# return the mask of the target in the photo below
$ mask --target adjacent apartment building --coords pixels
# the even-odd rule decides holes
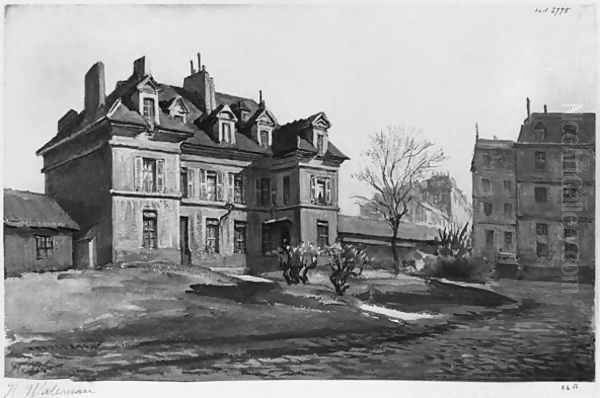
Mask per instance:
[[[477,138],[472,162],[473,192],[473,244],[474,254],[491,258],[499,251],[513,252],[521,265],[542,272],[547,268],[555,271],[568,262],[593,272],[595,243],[594,229],[595,193],[595,113],[551,113],[544,107],[544,113],[530,113],[529,98],[527,104],[527,117],[521,127],[517,142]]]
[[[338,214],[338,168],[348,158],[329,140],[331,123],[323,111],[282,125],[260,95],[258,101],[215,91],[215,82],[198,56],[197,68],[190,61],[190,75],[184,78],[181,86],[160,83],[146,71],[144,57],[134,61],[132,74],[125,80],[119,81],[113,91],[106,95],[104,65],[98,61],[85,75],[84,109],[80,112],[70,109],[58,122],[58,133],[36,153],[42,157],[46,194],[55,199],[80,226],[75,260],[80,267],[139,261],[165,261],[218,267],[245,267],[250,263],[260,265],[284,239],[294,244],[304,240],[327,246],[336,239]]]

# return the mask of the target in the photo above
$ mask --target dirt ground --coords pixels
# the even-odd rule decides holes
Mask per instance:
[[[341,298],[334,295],[324,273],[314,272],[309,285],[287,286],[278,273],[264,275],[275,280],[272,288],[264,289],[243,299],[194,293],[193,285],[233,286],[240,280],[202,269],[164,269],[136,268],[126,269],[72,271],[60,273],[26,274],[20,278],[5,279],[5,321],[7,338],[6,375],[12,377],[54,378],[65,377],[91,380],[114,379],[134,379],[158,377],[162,367],[189,360],[208,360],[227,357],[262,355],[274,357],[298,351],[318,351],[326,347],[335,347],[337,339],[349,335],[364,336],[376,331],[381,337],[388,331],[397,337],[398,333],[418,333],[428,328],[443,328],[454,314],[485,310],[479,306],[465,305],[451,295],[446,297],[433,297],[422,280],[410,277],[396,278],[386,274],[372,273],[353,283],[347,297]],[[369,297],[384,290],[401,291],[402,295],[394,298],[396,306],[375,305]],[[152,377],[139,372],[142,367],[147,370]],[[215,380],[219,374],[210,374]]]

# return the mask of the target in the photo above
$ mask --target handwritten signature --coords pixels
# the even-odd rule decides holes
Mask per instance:
[[[546,7],[544,8],[535,8],[534,11],[536,13],[545,14],[549,14],[555,16],[563,15],[568,13],[571,8],[565,7]]]
[[[89,385],[85,386],[78,384],[66,382],[52,382],[44,381],[38,382],[36,381],[32,382],[28,382],[8,383],[7,389],[2,396],[2,398],[47,398],[70,397],[94,394],[94,390]]]

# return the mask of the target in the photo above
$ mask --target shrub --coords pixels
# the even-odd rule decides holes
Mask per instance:
[[[469,256],[456,257],[450,256],[440,256],[436,257],[434,261],[428,262],[418,274],[427,277],[435,277],[468,282],[485,282],[491,271],[491,266],[481,259],[477,259]]]
[[[437,256],[433,257],[430,261],[425,261],[423,267],[417,274],[428,277],[436,277],[469,282],[484,282],[487,278],[491,269],[489,264],[482,260],[471,257],[470,236],[468,229],[469,224],[467,223],[461,227],[457,224],[453,224],[438,231],[439,237],[436,238],[437,246]]]
[[[309,243],[304,242],[299,246],[295,247],[288,245],[280,249],[279,254],[280,267],[282,270],[284,278],[288,284],[297,284],[301,282],[305,285],[308,281],[308,270],[316,268],[319,252],[318,248]]]
[[[438,253],[443,256],[447,256],[450,255],[456,257],[464,257],[470,250],[470,234],[467,233],[469,223],[465,223],[461,230],[459,225],[454,223],[446,227],[442,230],[438,230],[439,237],[435,238],[438,246]]]
[[[348,244],[344,244],[338,242],[324,250],[329,258],[329,265],[331,269],[331,273],[329,278],[335,290],[338,295],[343,295],[345,291],[349,288],[348,279],[351,276],[357,276],[361,275],[364,268],[369,265],[370,259],[366,254],[365,250]]]

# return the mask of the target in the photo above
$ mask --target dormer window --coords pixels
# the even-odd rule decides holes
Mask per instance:
[[[152,78],[149,76],[138,84],[139,96],[139,112],[148,123],[152,126],[159,123],[159,115],[157,91],[157,85]]]
[[[155,102],[153,98],[149,98],[147,97],[143,99],[143,115],[145,118],[153,121],[155,117]]]
[[[326,153],[327,149],[327,137],[325,132],[319,131],[315,131],[314,134],[314,143],[319,155],[322,155]]]
[[[182,123],[186,123],[186,116],[189,112],[181,97],[176,97],[171,103],[168,108],[169,116],[174,119]]]
[[[244,122],[248,120],[250,115],[250,112],[246,110],[241,110],[241,118]]]
[[[258,138],[259,144],[262,147],[269,147],[271,144],[271,130],[269,129],[262,128],[259,132]]]
[[[233,124],[230,122],[221,122],[220,125],[220,142],[230,144],[234,144],[235,142],[233,127]]]

